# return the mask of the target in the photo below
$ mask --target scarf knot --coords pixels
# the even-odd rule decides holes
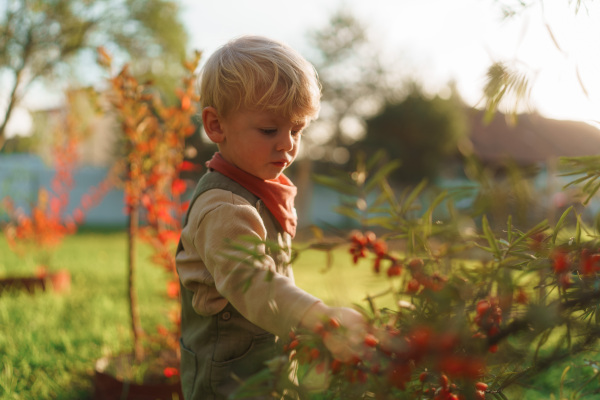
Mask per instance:
[[[217,152],[207,164],[207,167],[218,172],[240,184],[246,189],[261,199],[267,208],[279,223],[283,229],[293,237],[295,236],[297,224],[297,218],[294,206],[294,199],[297,193],[297,188],[293,184],[284,174],[280,174],[278,178],[271,180],[264,180],[250,174],[231,164],[224,159],[221,154]]]

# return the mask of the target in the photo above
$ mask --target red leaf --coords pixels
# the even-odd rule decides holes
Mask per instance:
[[[173,194],[176,195],[180,195],[186,191],[187,185],[185,181],[181,179],[176,179],[172,181],[171,189]]]
[[[180,166],[180,170],[183,171],[199,171],[202,169],[201,165],[195,164],[189,161],[183,161]]]

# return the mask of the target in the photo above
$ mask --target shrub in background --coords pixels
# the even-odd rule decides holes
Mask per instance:
[[[10,196],[5,196],[3,200],[4,207],[9,217],[9,221],[4,228],[4,233],[10,248],[23,258],[33,256],[38,268],[37,274],[44,276],[52,267],[52,254],[67,235],[74,234],[85,218],[85,213],[91,208],[98,204],[112,186],[112,182],[109,175],[96,187],[91,187],[70,215],[67,212],[70,199],[70,193],[73,188],[73,172],[79,163],[78,146],[84,140],[87,133],[79,114],[73,111],[74,105],[81,100],[76,90],[66,91],[67,106],[65,114],[59,125],[49,132],[53,137],[52,160],[55,173],[52,178],[50,188],[40,188],[35,202],[31,204],[29,212],[17,207]]]
[[[168,273],[166,292],[169,298],[179,300],[179,286],[175,266],[175,247],[179,239],[183,217],[188,205],[181,200],[188,183],[180,178],[181,172],[192,167],[184,159],[185,138],[194,133],[196,129],[190,118],[195,114],[194,73],[201,57],[198,51],[191,60],[184,63],[187,73],[183,80],[183,87],[176,90],[178,104],[171,106],[164,105],[157,93],[153,91],[152,82],[140,83],[130,72],[126,64],[118,73],[112,74],[112,58],[106,51],[100,48],[98,52],[100,63],[111,73],[109,95],[113,110],[121,125],[125,152],[121,161],[114,166],[113,172],[120,177],[125,194],[125,211],[128,216],[128,287],[134,352],[137,363],[143,361],[145,356],[143,339],[149,339],[142,330],[139,318],[135,281],[137,238],[149,243],[152,252],[151,260]],[[178,354],[179,322],[179,303],[174,301],[169,315],[173,325],[169,328],[158,326],[158,337],[149,343],[156,350],[166,346]],[[168,377],[175,375],[173,367],[166,368],[164,374]]]

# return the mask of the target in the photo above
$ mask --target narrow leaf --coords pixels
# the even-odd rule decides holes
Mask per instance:
[[[427,184],[427,180],[425,179],[424,179],[416,186],[405,200],[402,205],[402,209],[401,211],[402,213],[409,209],[412,204],[425,188]]]
[[[368,192],[371,190],[385,178],[394,170],[400,167],[401,161],[396,159],[388,163],[381,168],[370,178],[368,180],[365,187],[365,191]]]
[[[500,251],[495,237],[489,225],[487,218],[488,217],[484,215],[482,221],[482,226],[484,235],[486,238],[493,252],[496,256],[500,257]]]
[[[570,206],[561,216],[554,229],[554,230],[551,241],[553,245],[555,244],[558,233],[568,215],[573,208],[573,206]]]
[[[350,195],[356,195],[357,191],[355,186],[350,185],[343,182],[338,179],[327,176],[321,175],[313,175],[313,180],[317,183],[334,190],[343,194]]]

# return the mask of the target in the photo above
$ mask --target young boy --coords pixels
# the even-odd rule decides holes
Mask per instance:
[[[296,229],[294,202],[296,188],[283,172],[297,157],[303,129],[317,116],[320,105],[320,87],[314,68],[294,50],[284,44],[262,37],[242,37],[225,44],[209,58],[202,72],[200,90],[203,126],[208,137],[218,145],[219,152],[207,163],[209,170],[200,180],[191,202],[176,258],[182,293],[181,379],[185,400],[223,399],[233,392],[240,382],[264,368],[264,362],[275,356],[277,336],[286,337],[293,328],[314,329],[322,322],[335,317],[351,334],[342,340],[331,338],[324,343],[336,357],[343,360],[356,353],[365,331],[364,317],[352,309],[328,307],[318,299],[295,286],[290,262],[290,245]],[[262,244],[266,240],[280,244],[276,250]],[[258,259],[249,254],[256,249],[264,255]],[[255,243],[235,239],[255,238]],[[238,248],[241,243],[248,251]],[[238,247],[231,246],[232,240]]]

